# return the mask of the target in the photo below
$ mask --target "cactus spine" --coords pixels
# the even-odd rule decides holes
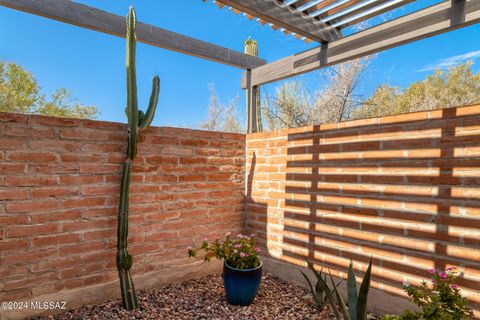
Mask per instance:
[[[249,37],[244,43],[244,53],[250,55],[259,57],[258,56],[258,43],[256,40],[252,39]],[[256,101],[256,105],[257,111],[256,109],[257,116],[256,120],[257,124],[257,132],[262,132],[263,130],[261,111],[260,98],[260,88],[257,89]],[[248,97],[247,99],[247,103],[248,103]],[[247,104],[247,109],[248,109],[248,105]]]
[[[136,15],[133,7],[130,7],[126,22],[127,27],[126,44],[127,97],[127,106],[125,111],[128,119],[128,145],[127,158],[123,164],[123,169],[121,183],[121,189],[118,214],[117,235],[117,250],[116,263],[120,281],[120,286],[123,305],[128,311],[137,308],[138,304],[134,286],[130,271],[132,264],[132,256],[128,254],[127,248],[128,228],[129,190],[131,170],[137,151],[137,141],[140,131],[148,127],[151,123],[153,119],[157,105],[160,87],[160,80],[158,76],[153,77],[152,91],[148,108],[145,114],[138,110],[136,79],[136,67],[135,63],[136,55]]]

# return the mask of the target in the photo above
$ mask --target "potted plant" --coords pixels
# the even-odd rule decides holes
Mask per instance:
[[[223,276],[224,286],[228,302],[233,305],[237,305],[246,306],[251,304],[255,298],[259,289],[262,276],[262,264],[258,256],[261,249],[256,246],[256,241],[253,235],[248,236],[240,234],[236,237],[232,237],[229,231],[223,239],[216,239],[210,243],[206,237],[200,247],[194,248],[189,248],[188,253],[189,257],[196,257],[199,251],[205,251],[204,261],[210,261],[213,256],[220,260],[224,260],[223,271]]]

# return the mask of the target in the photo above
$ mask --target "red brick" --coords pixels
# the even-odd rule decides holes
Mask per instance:
[[[30,243],[26,240],[15,240],[11,241],[4,240],[0,241],[0,252],[4,252],[10,250],[25,250],[28,248],[29,244]]]
[[[18,186],[22,187],[37,186],[51,186],[57,184],[57,177],[53,176],[7,176],[5,182],[5,186]]]
[[[7,160],[13,161],[26,162],[49,162],[56,161],[57,159],[57,155],[53,153],[47,152],[32,152],[34,151],[29,152],[23,151],[19,152],[11,151],[12,152],[7,152],[7,157],[6,155]]]
[[[47,234],[52,234],[57,232],[59,228],[57,223],[52,222],[54,223],[35,225],[28,225],[10,226],[7,231],[7,238],[26,237],[33,237],[38,235]]]
[[[25,172],[26,166],[25,164],[9,163],[0,163],[0,173],[4,174],[9,173],[21,173]]]
[[[37,187],[36,188],[32,188],[32,198],[53,198],[65,196],[70,196],[78,194],[78,190],[74,187],[70,188],[48,187],[45,188]]]
[[[30,212],[45,211],[49,211],[56,210],[60,208],[60,202],[51,200],[53,201],[40,201],[24,202],[20,202],[8,203],[6,208],[8,212]]]
[[[37,237],[32,239],[31,243],[33,248],[37,247],[41,247],[56,246],[67,244],[76,243],[80,242],[80,236],[81,235],[72,233],[70,234],[62,234],[42,236]]]
[[[27,190],[25,189],[15,189],[11,188],[9,189],[0,189],[0,200],[23,200],[27,199],[29,195]]]
[[[60,176],[60,184],[67,185],[77,185],[94,184],[99,183],[104,181],[104,177],[97,175],[79,175],[67,176],[64,175]]]

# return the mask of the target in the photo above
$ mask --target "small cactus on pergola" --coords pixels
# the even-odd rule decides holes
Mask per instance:
[[[136,16],[134,8],[130,7],[126,22],[127,27],[126,44],[127,97],[127,106],[125,110],[128,120],[128,145],[127,158],[123,164],[123,169],[121,183],[121,189],[118,214],[117,235],[117,248],[116,263],[120,281],[120,286],[123,305],[125,309],[130,310],[134,309],[138,307],[138,303],[133,282],[130,271],[132,264],[132,257],[127,250],[129,202],[129,190],[131,171],[132,167],[137,151],[137,142],[140,131],[149,127],[153,119],[158,101],[160,86],[160,80],[158,76],[153,77],[152,90],[149,104],[146,113],[139,111],[138,107],[136,77]]]

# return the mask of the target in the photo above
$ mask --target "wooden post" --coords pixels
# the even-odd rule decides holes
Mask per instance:
[[[260,105],[260,90],[258,86],[251,86],[251,70],[247,70],[248,83],[246,94],[246,103],[247,125],[247,133],[252,133],[259,132],[263,131],[262,125]],[[258,43],[254,40],[249,37],[244,44],[244,52],[245,54],[257,57],[258,55]]]
[[[249,86],[247,89],[247,133],[254,133],[258,132],[257,119],[257,104],[258,100],[257,97],[258,97],[257,93],[258,87],[256,86]],[[250,73],[250,71],[247,72]]]

